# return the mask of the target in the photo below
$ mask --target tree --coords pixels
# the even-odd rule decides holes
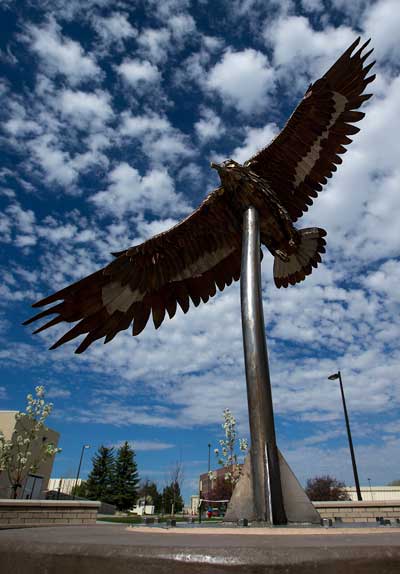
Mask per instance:
[[[87,481],[87,498],[91,500],[97,500],[109,503],[113,503],[114,482],[114,449],[106,447],[102,445],[92,459],[93,466]]]
[[[163,502],[163,507],[165,512],[173,514],[182,510],[184,506],[184,502],[181,494],[179,482],[175,481],[164,487],[162,496]]]
[[[341,501],[352,500],[345,489],[345,484],[328,475],[323,476],[318,476],[307,480],[305,492],[311,501]]]
[[[119,448],[115,462],[114,475],[114,493],[113,500],[118,509],[118,510],[125,511],[131,509],[136,502],[139,480],[137,468],[137,464],[135,460],[135,453],[126,440],[125,443]]]
[[[41,462],[54,456],[62,450],[47,440],[45,434],[48,429],[45,423],[53,408],[53,403],[45,403],[45,387],[36,385],[34,398],[31,393],[27,395],[27,406],[24,412],[17,412],[15,416],[15,429],[11,439],[6,439],[0,430],[0,472],[6,472],[12,489],[13,499],[17,498],[18,490],[29,473],[36,472]]]
[[[390,482],[389,482],[387,486],[400,486],[400,480],[395,480]]]
[[[241,471],[241,467],[238,462],[238,455],[236,454],[237,442],[238,442],[240,451],[246,453],[248,449],[248,444],[246,439],[237,439],[236,422],[235,418],[229,409],[224,409],[223,413],[224,421],[221,425],[225,434],[225,438],[219,441],[220,449],[216,448],[214,451],[220,466],[226,469],[224,478],[228,485],[226,492],[230,500],[235,486],[240,477]],[[210,479],[214,481],[217,477],[210,471]]]
[[[142,482],[138,491],[138,498],[145,498],[146,504],[150,504],[154,505],[154,513],[158,515],[161,511],[162,503],[162,494],[158,492],[158,489],[156,483],[150,481],[147,479]]]
[[[88,488],[87,481],[82,481],[81,483],[73,487],[71,491],[71,495],[80,498],[88,498]]]
[[[175,462],[174,466],[169,470],[169,476],[166,481],[167,483],[163,491],[163,507],[166,513],[170,513],[173,514],[182,510],[184,506],[184,503],[181,494],[181,490],[184,479],[184,471],[182,461],[180,460]]]

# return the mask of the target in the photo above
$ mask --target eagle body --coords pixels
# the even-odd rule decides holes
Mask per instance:
[[[253,206],[258,210],[260,217],[261,242],[274,254],[277,248],[285,251],[284,246],[295,236],[296,232],[286,208],[279,202],[279,196],[273,190],[266,179],[258,175],[249,168],[241,165],[232,160],[228,160],[220,166],[216,167],[220,175],[222,187],[225,193],[231,194],[230,202],[236,209],[238,221],[242,221],[243,213],[248,207]]]
[[[104,338],[105,344],[133,323],[132,334],[137,335],[143,330],[151,315],[155,328],[159,327],[167,314],[172,319],[179,305],[185,314],[192,303],[195,307],[240,278],[243,212],[251,205],[259,212],[261,241],[274,256],[274,280],[277,287],[286,287],[304,280],[321,261],[321,254],[325,252],[325,230],[318,228],[295,229],[294,224],[309,207],[342,161],[341,157],[352,140],[348,137],[360,131],[354,124],[365,116],[357,109],[372,96],[363,92],[375,76],[366,76],[374,63],[363,65],[371,51],[362,53],[368,42],[356,51],[359,37],[323,76],[310,86],[285,126],[270,144],[241,165],[230,159],[218,165],[211,164],[219,173],[221,185],[209,194],[194,212],[169,230],[153,237],[143,243],[113,254],[116,258],[102,269],[32,305],[46,308],[23,324],[27,324],[50,315],[56,316],[37,329],[36,333],[63,322],[75,324],[50,349],[55,348],[81,335],[85,335],[75,352],[82,353],[96,340]]]

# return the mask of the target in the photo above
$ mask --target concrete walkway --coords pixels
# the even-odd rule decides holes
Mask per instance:
[[[97,524],[93,526],[66,526],[0,531],[0,556],[1,572],[16,574],[165,574],[235,573],[246,574],[317,574],[398,574],[400,570],[400,529],[394,528],[327,529],[317,528],[265,528],[171,529],[136,527],[132,529],[123,525]]]

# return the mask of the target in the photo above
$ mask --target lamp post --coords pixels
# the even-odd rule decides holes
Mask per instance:
[[[367,478],[369,485],[371,500],[373,500],[373,496],[371,483],[371,479],[369,478]]]
[[[357,499],[362,502],[362,499],[359,481],[356,463],[353,445],[351,434],[348,414],[345,399],[342,381],[341,374],[339,370],[338,372],[328,377],[329,380],[339,380],[342,399],[345,419],[348,437],[349,446],[351,457],[356,490],[357,494]]]
[[[84,451],[85,449],[89,449],[90,447],[90,445],[83,445],[82,447],[79,464],[75,481],[74,488],[73,500],[75,500],[76,494],[75,496],[75,492],[77,485],[77,483],[79,478],[81,467]]]
[[[210,453],[211,445],[212,444],[208,443],[208,473],[210,473]]]

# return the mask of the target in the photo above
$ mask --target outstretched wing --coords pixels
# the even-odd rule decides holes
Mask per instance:
[[[95,340],[105,337],[105,343],[109,341],[120,331],[128,328],[133,320],[133,336],[138,334],[145,328],[151,312],[156,329],[160,326],[167,312],[170,318],[174,317],[178,303],[185,314],[189,308],[189,299],[197,307],[201,300],[205,302],[216,293],[216,285],[220,290],[240,278],[241,254],[241,229],[227,199],[222,187],[210,194],[196,211],[168,231],[155,236],[143,243],[115,255],[116,259],[104,268],[36,303],[32,307],[40,307],[60,301],[53,306],[39,313],[23,324],[28,324],[45,316],[56,314],[54,318],[35,331],[36,333],[62,322],[79,322],[53,345],[51,350],[83,334],[87,334],[75,352],[81,353]]]
[[[375,62],[363,67],[365,60],[373,50],[361,55],[369,40],[352,56],[351,54],[360,41],[359,37],[343,54],[323,77],[310,86],[284,128],[270,144],[247,161],[245,165],[268,180],[295,222],[308,208],[323,186],[342,161],[339,156],[347,151],[344,146],[352,141],[348,136],[356,133],[360,130],[352,124],[362,119],[365,114],[356,110],[362,103],[370,98],[372,94],[362,94],[365,88],[376,76],[366,76]]]

